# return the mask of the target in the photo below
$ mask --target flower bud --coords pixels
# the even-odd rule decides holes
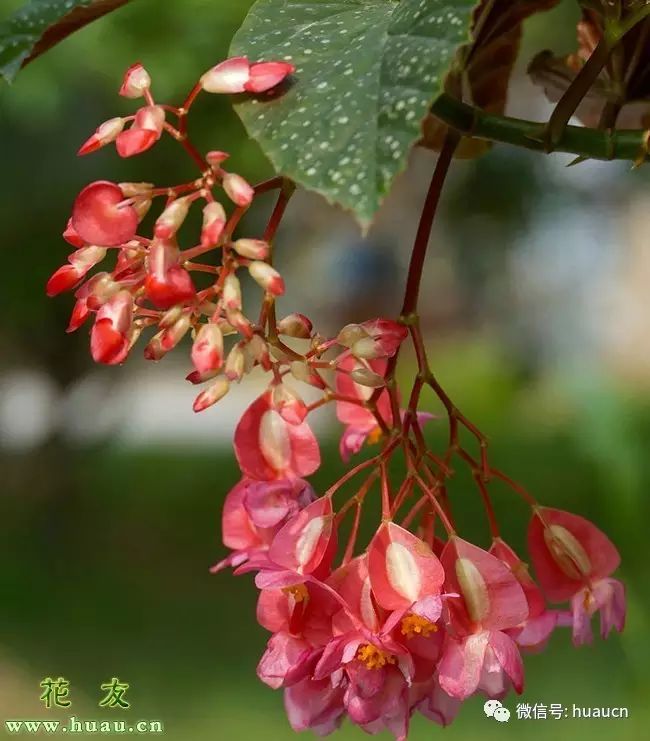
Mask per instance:
[[[235,173],[225,173],[222,183],[222,187],[228,196],[237,206],[244,207],[248,206],[252,202],[254,195],[254,190],[244,178]]]
[[[277,322],[277,333],[295,338],[306,339],[310,338],[313,327],[312,323],[305,315],[298,313],[292,313]]]
[[[203,222],[201,234],[201,246],[206,247],[213,245],[217,245],[221,236],[226,223],[227,217],[223,206],[219,203],[215,201],[206,205],[203,210]]]
[[[272,395],[272,404],[286,422],[293,425],[297,425],[302,423],[307,415],[307,407],[305,403],[299,395],[283,383],[279,383],[273,388]]]
[[[252,261],[248,267],[249,273],[254,280],[266,291],[275,296],[279,296],[284,294],[285,288],[284,281],[278,272],[272,267],[266,263],[261,261]]]
[[[119,93],[121,95],[128,98],[138,98],[143,96],[144,92],[150,88],[151,84],[151,80],[150,76],[144,67],[140,63],[136,63],[127,69]]]
[[[80,148],[77,153],[79,155],[85,155],[94,152],[109,143],[115,140],[122,131],[126,122],[125,118],[117,117],[108,120],[101,124],[91,136],[85,142]]]
[[[188,331],[191,325],[190,315],[186,312],[175,322],[169,327],[163,330],[161,341],[162,347],[167,351],[173,349]]]
[[[243,376],[250,370],[248,361],[247,354],[244,352],[243,343],[240,342],[235,344],[228,354],[225,364],[224,371],[227,378],[231,381],[240,381]],[[252,368],[252,363],[249,364]]]
[[[164,109],[159,106],[145,106],[136,113],[134,122],[131,128],[120,133],[116,140],[116,148],[119,155],[124,158],[130,157],[141,153],[152,147],[160,138],[163,130],[165,119]]]
[[[368,333],[364,330],[362,326],[358,324],[348,324],[341,329],[337,337],[337,342],[342,345],[349,348],[355,343],[360,340],[369,337]]]
[[[191,202],[186,196],[172,201],[162,212],[155,223],[154,230],[155,237],[167,240],[172,238],[183,223],[187,216]]]
[[[123,362],[130,348],[130,342],[129,333],[132,325],[134,304],[132,295],[125,289],[116,294],[100,308],[96,315],[95,322],[91,332],[91,354],[96,363],[117,364]]]
[[[253,333],[253,328],[251,323],[243,314],[240,310],[236,309],[230,310],[226,309],[226,317],[228,322],[241,334],[245,337],[248,338],[252,337]]]
[[[379,388],[385,386],[385,380],[383,376],[369,369],[362,367],[352,370],[350,376],[356,383],[362,386],[373,388]]]
[[[154,187],[154,183],[142,182],[124,182],[118,184],[125,198],[131,198],[148,194]]]
[[[229,382],[225,377],[220,377],[207,389],[199,394],[196,398],[193,405],[193,411],[198,412],[203,411],[217,402],[225,396],[229,389]]]
[[[220,165],[231,156],[227,152],[216,150],[212,150],[214,151],[209,151],[206,155],[206,160],[211,167],[216,170],[220,169]]]
[[[273,62],[262,62],[251,65],[250,70],[250,79],[244,83],[244,88],[247,92],[256,93],[264,92],[274,87],[284,80],[287,76],[295,71],[294,65],[286,62],[271,61]]]
[[[197,333],[192,347],[191,356],[193,365],[199,373],[204,374],[218,370],[223,363],[223,336],[217,324],[211,323],[207,323],[202,325]]]
[[[102,247],[94,246],[83,247],[72,254],[68,259],[70,264],[60,267],[50,278],[47,283],[46,290],[47,295],[51,297],[57,295],[62,292],[71,289],[97,264],[106,256],[106,249]]]
[[[244,85],[248,81],[250,66],[246,57],[232,57],[216,65],[202,75],[199,82],[203,90],[210,93],[240,93],[245,91]]]
[[[225,279],[222,292],[223,301],[224,305],[227,310],[240,310],[242,306],[241,287],[239,279],[231,272]]]
[[[322,379],[315,373],[313,371],[305,361],[297,360],[290,363],[290,370],[291,374],[295,379],[320,389],[325,389],[326,385]]]
[[[269,349],[265,340],[258,335],[253,335],[249,341],[246,348],[252,359],[260,364],[267,372],[271,367]]]
[[[237,253],[243,257],[255,260],[264,260],[268,257],[270,250],[270,246],[266,241],[255,239],[242,238],[235,241],[232,246]]]
[[[159,329],[165,329],[171,327],[180,317],[183,313],[183,306],[173,306],[164,314],[158,323]]]

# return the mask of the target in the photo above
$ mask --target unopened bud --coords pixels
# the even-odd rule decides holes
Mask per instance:
[[[266,263],[261,261],[254,261],[247,267],[252,278],[266,291],[275,296],[279,296],[284,294],[285,288],[284,282],[281,276],[276,270]]]
[[[186,196],[173,201],[165,208],[156,221],[154,229],[155,236],[160,239],[170,239],[178,230],[187,216],[191,202]]]
[[[269,244],[265,241],[261,240],[243,238],[235,241],[232,245],[236,252],[243,257],[255,260],[264,260],[268,257],[270,250]]]
[[[202,411],[216,403],[226,395],[229,389],[229,381],[223,377],[219,377],[209,388],[199,394],[195,400],[193,406],[194,411],[198,412]]]
[[[361,339],[370,337],[360,324],[349,324],[342,328],[337,337],[337,342],[342,345],[349,348]]]
[[[326,388],[326,384],[324,382],[309,366],[305,361],[296,360],[290,363],[290,370],[291,374],[295,379],[320,389]]]
[[[144,92],[150,88],[151,84],[151,79],[149,74],[146,70],[139,62],[130,67],[126,72],[119,93],[121,95],[128,98],[138,98],[143,96]]]
[[[385,386],[385,379],[379,374],[369,369],[361,367],[351,371],[350,376],[356,383],[362,386],[373,388],[379,388]]]
[[[244,178],[235,173],[225,173],[222,183],[222,187],[228,196],[237,206],[244,207],[248,206],[252,202],[254,195],[254,190]]]
[[[218,244],[227,220],[226,214],[222,205],[215,201],[207,204],[203,210],[203,222],[201,234],[201,246],[206,247]]]
[[[192,362],[199,373],[203,374],[220,369],[223,362],[223,336],[217,324],[211,323],[202,324],[196,335],[193,345],[191,353]]]
[[[271,365],[268,345],[264,339],[258,335],[253,335],[248,342],[247,349],[254,361],[258,362],[265,370],[270,370]]]
[[[247,373],[247,357],[241,342],[234,345],[227,356],[224,368],[225,376],[231,381],[240,381],[243,376]]]
[[[213,93],[242,93],[245,89],[244,85],[248,82],[250,75],[250,66],[246,57],[231,57],[213,67],[201,76],[200,81],[200,85],[206,92]]]
[[[176,322],[162,332],[161,343],[166,352],[173,349],[188,331],[191,325],[190,317],[189,313],[184,313]]]
[[[292,313],[277,322],[277,333],[295,338],[306,339],[310,338],[313,328],[312,322],[304,315],[299,313]]]
[[[127,121],[123,118],[118,117],[107,120],[98,127],[91,137],[88,138],[78,151],[78,155],[84,155],[95,151],[109,143],[115,140],[122,131]]]
[[[224,305],[227,310],[239,310],[242,306],[241,287],[239,279],[233,273],[229,273],[224,282],[222,293],[223,301]]]
[[[219,167],[225,160],[229,158],[229,153],[223,151],[215,150],[211,150],[206,155],[206,160],[210,166],[214,169],[219,169]]]
[[[252,337],[253,333],[253,328],[251,323],[243,314],[240,310],[236,309],[228,310],[227,308],[226,313],[227,321],[241,334],[245,337],[248,338]]]

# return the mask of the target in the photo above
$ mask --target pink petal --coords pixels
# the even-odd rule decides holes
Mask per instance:
[[[318,567],[326,553],[332,535],[333,519],[332,503],[329,497],[323,497],[315,501],[303,509],[286,523],[276,535],[269,549],[269,558],[275,563],[299,574],[308,574],[312,572]]]
[[[444,579],[444,573],[440,561],[425,543],[408,531],[389,521],[381,525],[368,548],[368,569],[374,595],[379,605],[388,610],[404,609],[423,598],[438,595]]]
[[[250,80],[244,84],[245,90],[249,92],[258,93],[268,90],[276,86],[290,74],[295,71],[294,65],[286,62],[264,62],[253,64],[250,69]]]
[[[124,199],[122,191],[117,184],[106,181],[97,181],[85,187],[76,198],[73,208],[71,220],[72,226],[81,239],[92,245],[109,246],[119,245],[129,241],[135,235],[138,224],[138,216],[136,210],[130,205],[119,206]]]
[[[491,631],[489,635],[489,647],[494,653],[500,665],[505,673],[511,681],[516,692],[520,695],[523,690],[524,682],[524,671],[522,659],[518,649],[514,641],[507,635],[500,631]]]
[[[481,632],[460,640],[449,638],[443,649],[442,657],[438,668],[439,682],[442,689],[453,698],[463,700],[475,693],[479,683],[488,643],[489,633]]]
[[[245,84],[248,80],[250,67],[246,57],[232,57],[220,63],[212,68],[201,77],[201,83],[204,90],[213,93],[240,93],[245,91]]]
[[[538,515],[534,515],[530,523],[528,533],[528,546],[539,582],[549,599],[555,602],[563,602],[577,593],[588,580],[593,581],[610,576],[620,564],[620,555],[615,547],[603,532],[586,519],[574,514],[551,508],[541,508]],[[564,564],[550,551],[545,532],[547,526],[557,526],[576,544],[573,549],[579,549],[578,556],[580,563],[575,563],[568,554],[564,559]]]

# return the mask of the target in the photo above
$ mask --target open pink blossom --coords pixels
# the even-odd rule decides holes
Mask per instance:
[[[132,239],[136,232],[138,224],[138,215],[133,206],[126,201],[123,192],[119,186],[114,183],[106,181],[96,181],[86,186],[79,194],[74,202],[71,220],[71,225],[78,236],[87,244],[102,246],[113,246],[122,244]]]
[[[459,594],[457,598],[450,596],[446,601],[448,633],[438,671],[440,685],[447,694],[461,700],[481,690],[491,697],[503,697],[511,684],[519,694],[523,689],[523,665],[515,641],[503,631],[519,626],[528,617],[528,606],[524,591],[507,566],[494,556],[456,536],[451,536],[440,557],[445,571],[445,591],[450,594]]]
[[[234,443],[235,453],[242,472],[247,476],[261,480],[268,480],[295,476],[300,477],[308,476],[316,470],[320,464],[320,453],[317,440],[307,423],[293,424],[286,421],[275,407],[273,401],[273,391],[269,389],[251,404],[241,418],[235,431]]]
[[[252,557],[266,553],[276,534],[289,519],[316,498],[315,492],[307,482],[301,479],[279,479],[272,481],[258,481],[244,477],[227,495],[222,512],[222,533],[224,545],[233,551],[228,557],[214,566],[211,571],[215,573],[229,566],[238,567]]]
[[[617,580],[609,578],[619,565],[620,555],[615,547],[603,532],[585,518],[561,510],[543,507],[536,510],[531,521],[528,532],[528,546],[538,579],[548,598],[555,602],[570,600],[573,614],[573,639],[576,644],[588,643],[592,637],[590,624],[592,616],[599,611],[601,616],[601,634],[605,638],[613,628],[619,631],[623,629],[625,618],[625,595],[623,585]]]

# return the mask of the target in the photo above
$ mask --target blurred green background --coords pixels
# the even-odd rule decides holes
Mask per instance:
[[[131,109],[115,93],[125,67],[140,59],[151,72],[159,99],[178,100],[204,70],[226,55],[230,38],[249,8],[248,0],[139,0],[75,35],[0,90],[2,269],[0,273],[0,478],[0,594],[0,719],[47,717],[38,699],[43,676],[63,676],[71,682],[75,716],[122,718],[121,711],[98,710],[99,685],[114,676],[130,683],[131,718],[162,719],[169,739],[292,739],[280,696],[257,681],[254,670],[267,638],[254,619],[255,591],[250,579],[208,574],[208,567],[224,554],[219,542],[220,506],[238,475],[227,440],[234,413],[212,409],[192,427],[178,429],[178,408],[189,410],[192,394],[181,380],[187,358],[169,359],[152,370],[135,357],[124,368],[92,369],[85,330],[65,336],[70,298],[46,299],[42,287],[69,250],[59,236],[76,192],[94,178],[178,183],[194,175],[170,142],[135,160],[119,161],[111,147],[90,158],[75,159],[76,148],[101,121]],[[480,162],[457,164],[433,244],[421,303],[434,366],[456,403],[490,436],[494,461],[546,503],[580,513],[596,521],[620,547],[630,603],[625,634],[574,651],[567,633],[559,630],[544,654],[527,657],[527,685],[520,702],[629,708],[628,720],[515,720],[499,725],[483,716],[482,700],[468,701],[447,738],[632,739],[646,737],[650,716],[650,602],[647,573],[649,504],[650,368],[647,316],[650,279],[646,215],[650,185],[645,174],[617,164],[565,169],[566,161],[496,148]],[[414,157],[412,178],[403,178],[367,242],[361,242],[350,221],[314,197],[302,196],[283,229],[289,285],[334,325],[397,309],[396,270],[400,282],[431,155]],[[249,141],[226,99],[213,96],[199,102],[191,132],[204,148],[228,148],[235,168],[256,182],[271,172],[255,144]],[[528,26],[523,58],[543,47],[569,52],[574,38],[575,4],[568,2]],[[451,500],[465,535],[476,542],[487,544],[487,530],[469,481],[461,475]],[[523,548],[527,511],[507,490],[495,489],[496,505],[510,543]],[[333,427],[323,420],[323,466],[313,481],[324,488],[342,471]],[[520,73],[515,80],[518,114],[543,118],[547,110]],[[411,737],[417,741],[442,731],[416,717]],[[362,733],[346,724],[337,737],[358,740]],[[433,444],[443,442],[443,432],[434,422],[429,430]],[[0,0],[0,19],[21,3]],[[260,226],[253,216],[243,227],[251,232]]]

